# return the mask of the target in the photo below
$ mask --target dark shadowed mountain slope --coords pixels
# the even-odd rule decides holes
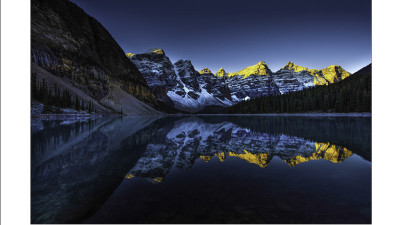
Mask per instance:
[[[80,8],[67,0],[32,0],[31,37],[31,52],[32,62],[54,75],[59,76],[98,101],[109,95],[113,88],[117,86],[134,97],[159,110],[160,104],[153,92],[150,90],[145,80],[141,74],[125,55],[123,51],[106,29],[95,19],[87,14]],[[119,99],[113,99],[114,105],[118,105]],[[119,107],[110,107],[115,111]]]
[[[179,60],[173,64],[162,49],[151,49],[143,54],[135,54],[129,53],[125,55],[135,64],[146,80],[149,86],[154,92],[160,101],[168,105],[174,106],[177,109],[188,112],[197,112],[205,107],[219,107],[228,105],[232,105],[229,89],[225,83],[225,78],[215,76],[211,73],[200,73],[195,70],[190,60]]]

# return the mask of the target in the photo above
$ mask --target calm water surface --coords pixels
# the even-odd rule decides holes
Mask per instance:
[[[131,117],[72,120],[32,121],[32,155],[31,184],[32,223],[371,223],[371,118],[343,117],[228,116],[172,116],[168,117]]]

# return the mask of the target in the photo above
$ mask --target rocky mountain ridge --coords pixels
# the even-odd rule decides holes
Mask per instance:
[[[326,68],[320,69],[322,70],[312,69],[308,69],[308,68],[296,65],[292,62],[288,62],[281,70],[289,70],[295,72],[300,72],[305,71],[311,75],[314,76],[314,85],[326,85],[334,83],[344,79],[351,75],[350,74],[350,73],[346,71],[341,67],[338,65],[331,65]]]
[[[228,87],[226,86],[224,77],[217,77],[207,71],[203,71],[202,74],[195,70],[190,60],[179,60],[173,64],[161,49],[151,49],[143,54],[126,54],[142,74],[146,80],[148,85],[160,100],[178,109],[190,112],[196,112],[206,106],[227,106],[233,104]]]
[[[96,112],[109,113],[137,114],[137,110],[132,111],[131,108],[146,106],[141,111],[146,114],[157,111],[150,108],[161,109],[161,103],[148,86],[146,81],[135,66],[126,58],[122,49],[107,30],[95,19],[87,14],[75,4],[67,0],[32,0],[31,35],[31,50],[32,76],[47,78],[56,77],[51,84],[48,79],[32,82],[32,89],[47,89],[41,92],[41,99],[35,99],[46,101],[46,97],[60,98],[58,91],[64,96],[64,91],[69,91],[69,95],[75,97],[76,104],[88,108],[94,102],[93,107]],[[128,108],[123,105],[128,102],[133,103]],[[119,94],[115,95],[115,88]],[[106,106],[101,102],[107,102]]]
[[[151,49],[145,53],[139,54],[127,53],[126,55],[136,66],[143,75],[149,86],[156,95],[158,99],[174,107],[184,111],[192,112],[197,112],[207,107],[227,107],[241,101],[250,99],[261,96],[268,95],[284,94],[289,92],[293,92],[318,85],[328,85],[343,80],[351,74],[339,66],[335,65],[319,70],[298,66],[290,62],[277,72],[272,72],[263,60],[254,65],[245,68],[236,72],[227,72],[221,67],[214,75],[209,68],[204,68],[199,72],[195,70],[190,60],[180,60],[173,64],[162,49]]]

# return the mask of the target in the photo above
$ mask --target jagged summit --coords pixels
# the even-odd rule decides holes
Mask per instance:
[[[298,72],[306,71],[311,75],[314,77],[314,85],[326,85],[331,84],[344,79],[351,75],[350,74],[350,73],[343,69],[341,66],[337,65],[331,65],[327,67],[320,70],[316,69],[309,69],[306,67],[299,66],[294,64],[294,63],[290,61],[280,70],[289,70],[297,73]]]
[[[225,76],[227,74],[223,68],[220,68],[215,75],[221,77]]]
[[[207,68],[202,69],[199,73],[202,74],[212,74],[211,70]]]
[[[191,64],[191,60],[188,60],[180,59],[176,62],[174,63],[184,63]]]
[[[271,73],[271,72],[267,65],[264,61],[260,61],[255,65],[247,67],[244,69],[234,73],[228,73],[228,77],[236,76],[237,75],[241,75],[245,78],[251,75],[267,75]]]
[[[135,54],[131,53],[126,53],[126,56],[129,58],[133,57]]]
[[[308,68],[300,66],[294,64],[294,63],[290,61],[281,69],[286,70],[291,70],[295,72],[299,72],[301,71],[308,70]]]
[[[256,64],[258,65],[262,65],[266,67],[267,67],[267,65],[265,61],[261,61]]]
[[[163,49],[151,48],[153,49],[150,49],[146,52],[149,53],[155,53],[163,55],[165,55],[165,53]]]
[[[336,65],[331,65],[326,68],[322,69],[321,71],[325,79],[331,84],[333,83],[344,79],[351,75],[350,73],[345,70],[340,66]]]

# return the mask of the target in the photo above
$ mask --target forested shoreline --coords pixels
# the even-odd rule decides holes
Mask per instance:
[[[263,96],[246,101],[241,102],[229,108],[227,112],[233,114],[248,113],[252,114],[265,113],[297,113],[320,112],[333,112],[342,113],[365,112],[371,112],[371,63],[346,79],[336,83],[326,86],[316,86],[300,91],[279,95],[275,95]]]

